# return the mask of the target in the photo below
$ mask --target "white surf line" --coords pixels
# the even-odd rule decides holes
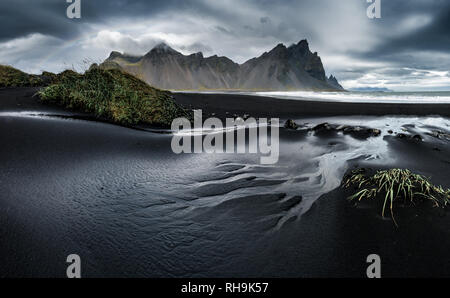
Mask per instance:
[[[55,114],[38,112],[28,111],[22,111],[20,112],[0,112],[0,117],[7,117],[28,118],[37,118],[50,119],[54,119],[58,118],[58,119],[66,117],[70,118],[73,115],[67,114],[68,115],[60,114]]]
[[[325,92],[303,91],[263,91],[259,92],[239,91],[189,91],[191,92],[178,91],[178,93],[209,94],[243,95],[295,100],[304,101],[332,102],[353,103],[378,103],[413,104],[450,104],[450,95],[441,95],[431,94],[427,95],[419,92],[417,94],[397,92],[388,92],[377,94],[361,92]]]
[[[412,104],[446,104],[450,103],[450,96],[446,95],[441,96],[437,95],[390,93],[385,93],[378,95],[362,93],[342,92],[323,92],[301,91],[289,91],[287,92],[276,91],[272,92],[254,92],[242,93],[248,95],[271,97],[275,98],[297,100],[309,100],[329,102],[361,103],[389,103]]]

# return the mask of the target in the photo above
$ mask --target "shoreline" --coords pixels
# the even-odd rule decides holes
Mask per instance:
[[[176,102],[187,109],[201,109],[204,115],[215,116],[222,119],[246,114],[251,117],[266,118],[277,118],[284,119],[301,117],[360,116],[435,116],[450,117],[450,104],[446,103],[409,104],[405,103],[356,103],[281,99],[273,97],[266,97],[253,95],[231,94],[181,93],[172,93]],[[131,128],[159,128],[155,127],[137,125],[133,126],[120,125],[107,119],[101,119],[87,113],[65,109],[59,106],[41,103],[34,95],[41,87],[21,87],[19,88],[6,88],[0,89],[0,111],[22,111],[29,109],[43,110],[62,115],[72,115],[77,118],[109,123]]]
[[[445,125],[437,127],[403,119],[400,125],[388,122],[396,117],[353,117],[352,121],[358,121],[369,126],[390,124],[378,138],[359,139],[333,132],[312,135],[303,130],[290,130],[280,127],[281,155],[280,168],[266,168],[253,164],[252,156],[176,155],[170,151],[170,135],[152,133],[94,121],[74,121],[6,116],[0,118],[0,136],[4,142],[0,149],[0,191],[0,236],[5,240],[0,243],[0,277],[65,277],[65,256],[76,251],[81,253],[84,277],[340,277],[365,278],[366,258],[369,254],[380,254],[382,262],[382,277],[450,277],[450,262],[446,249],[450,244],[449,218],[448,210],[435,209],[427,205],[397,209],[398,229],[389,218],[381,219],[379,205],[366,202],[356,207],[345,199],[351,193],[338,187],[320,196],[306,213],[297,214],[312,188],[324,190],[324,170],[336,169],[340,164],[336,160],[344,161],[348,167],[383,168],[396,167],[407,168],[431,178],[433,183],[449,188],[450,165],[448,140],[427,134],[435,129],[449,130]],[[249,115],[255,117],[270,115],[297,118],[298,103],[282,103],[278,106],[258,105],[268,100],[251,97],[209,95],[205,97],[186,96],[175,98],[187,105],[203,106],[206,113]],[[34,88],[0,90],[0,112],[32,110],[57,113],[72,113],[58,107],[43,105],[32,97]],[[387,129],[424,136],[421,142],[386,134]],[[375,158],[382,149],[396,159],[367,159],[367,155]],[[316,162],[324,155],[328,155],[329,164]],[[332,118],[345,123],[350,117]],[[333,113],[330,107],[320,112]]]
[[[357,103],[314,101],[294,100],[250,95],[232,94],[178,93],[173,93],[175,100],[186,108],[197,109],[202,109],[204,113],[210,114],[214,113],[220,118],[230,117],[234,114],[241,116],[244,114],[248,114],[253,117],[265,118],[275,117],[284,118],[308,116],[341,116],[360,115],[375,116],[394,115],[429,116],[434,115],[439,116],[450,117],[450,104],[447,103],[441,104],[430,103],[425,105],[418,104],[396,103]]]

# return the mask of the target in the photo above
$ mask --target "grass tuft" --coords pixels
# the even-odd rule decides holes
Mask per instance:
[[[450,189],[445,190],[440,186],[435,186],[426,178],[420,175],[412,173],[409,169],[401,169],[379,170],[372,176],[368,177],[363,169],[359,169],[353,171],[343,179],[343,188],[355,187],[358,191],[347,199],[353,201],[360,201],[364,199],[368,199],[383,198],[382,216],[385,217],[386,207],[389,205],[391,216],[397,226],[394,216],[394,207],[399,203],[408,204],[414,204],[421,201],[430,200],[435,207],[445,207],[450,204]]]
[[[38,94],[42,102],[58,104],[66,108],[92,113],[99,118],[104,118],[116,123],[124,125],[149,124],[154,126],[169,127],[173,119],[179,117],[185,117],[190,118],[189,114],[175,102],[170,92],[154,88],[132,75],[117,69],[102,69],[94,67],[82,74],[67,70],[59,74],[53,79],[54,83],[40,91]]]

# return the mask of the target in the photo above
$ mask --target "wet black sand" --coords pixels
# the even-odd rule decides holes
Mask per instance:
[[[291,118],[302,116],[336,116],[359,115],[372,115],[376,116],[393,115],[411,115],[426,116],[431,115],[450,116],[450,104],[431,104],[421,105],[413,104],[381,103],[355,103],[333,102],[303,101],[285,99],[281,100],[276,98],[246,95],[220,94],[175,93],[174,96],[179,103],[189,108],[201,109],[207,113],[214,113],[220,118],[231,117],[234,113],[240,116],[247,114],[256,117],[268,117]]]
[[[75,252],[82,257],[84,277],[365,277],[366,257],[370,254],[380,254],[382,261],[382,277],[450,277],[450,271],[450,218],[447,211],[425,205],[402,209],[397,215],[399,227],[395,227],[391,220],[381,218],[379,206],[368,204],[355,207],[345,199],[349,193],[338,188],[321,196],[305,214],[294,215],[305,202],[310,187],[302,187],[301,171],[317,170],[315,160],[325,154],[351,156],[351,145],[363,146],[372,139],[359,141],[338,135],[316,137],[300,132],[280,130],[282,148],[279,169],[258,168],[252,156],[175,155],[170,150],[170,136],[125,128],[99,122],[53,118],[19,117],[13,114],[0,117],[0,264],[0,277],[64,277],[66,268],[65,257]],[[370,120],[390,124],[377,140],[386,145],[386,155],[394,158],[367,160],[363,154],[347,162],[349,168],[357,165],[369,168],[405,167],[431,178],[434,183],[450,188],[450,152],[447,140],[424,134],[435,129],[449,130],[449,127],[424,127],[411,117],[407,130],[424,135],[424,142],[401,139],[384,132],[393,128],[390,118],[376,117]],[[270,113],[238,96],[228,107],[212,97],[198,101],[190,94],[191,105],[207,109],[207,113],[247,113],[255,117],[266,116],[292,117],[301,122],[303,117],[294,110],[270,107]],[[39,105],[30,89],[0,90],[0,113],[27,111],[59,114],[65,112],[58,108]],[[300,150],[301,146],[311,143],[324,150]],[[430,114],[445,114],[445,109],[437,106]],[[325,172],[316,177],[326,185]],[[180,103],[187,104],[188,99],[176,96]],[[285,169],[281,166],[293,164],[302,166]],[[418,106],[411,114],[424,112]],[[376,156],[377,148],[367,153]],[[332,173],[343,174],[344,168]],[[295,181],[300,187],[288,184]],[[339,121],[338,117],[326,121]]]

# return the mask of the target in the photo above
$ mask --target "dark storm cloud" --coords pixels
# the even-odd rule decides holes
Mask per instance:
[[[383,45],[386,50],[411,49],[434,49],[447,50],[450,45],[450,5],[449,1],[433,0],[398,0],[396,1],[382,1],[382,8],[383,18],[380,23],[387,28],[393,26],[404,17],[414,14],[430,14],[433,20],[427,27],[398,38],[388,39]],[[68,4],[63,0],[44,0],[38,1],[20,0],[8,1],[0,1],[0,13],[2,29],[0,33],[0,40],[10,39],[37,32],[62,38],[73,35],[78,33],[79,28],[74,25],[74,21],[66,18],[65,13]],[[215,5],[208,4],[204,1],[150,0],[98,0],[92,1],[82,0],[82,20],[77,20],[77,24],[87,23],[92,24],[99,23],[116,18],[126,17],[130,18],[149,17],[165,11],[190,11],[197,14],[212,17],[233,19],[234,11],[225,11]],[[255,0],[255,6],[270,12],[272,7],[291,6],[299,15],[306,14],[317,6],[327,10],[327,4],[334,0],[319,0],[313,1],[309,0],[297,1],[291,0],[275,1]],[[282,34],[287,31],[295,31],[296,28],[291,27],[291,20],[285,21],[287,22],[272,26],[263,27],[261,34],[271,35]],[[259,16],[260,23],[264,25],[272,23],[271,17],[267,15]],[[326,26],[327,20],[318,21],[313,26]],[[217,25],[216,29],[223,29],[223,32],[228,33],[233,31]],[[361,5],[365,0],[351,0],[357,5]],[[247,28],[254,28],[249,23]]]
[[[2,0],[0,3],[0,22],[2,29],[0,32],[0,40],[10,39],[33,33],[38,33],[51,35],[60,38],[70,38],[75,35],[79,34],[82,29],[80,25],[88,23],[93,24],[102,22],[108,19],[127,17],[135,17],[150,16],[169,9],[196,9],[193,5],[187,1],[165,0],[137,0],[133,1],[129,0],[81,0],[82,8],[82,18],[79,20],[71,20],[66,17],[66,9],[70,4],[63,0],[42,0],[38,1],[22,0]]]
[[[150,17],[166,11],[188,11],[194,14],[231,20],[236,17],[235,12],[224,10],[219,6],[215,5],[216,1],[184,0],[94,0],[82,0],[82,19],[74,21],[66,18],[66,9],[69,4],[64,0],[42,0],[38,1],[22,0],[2,0],[0,4],[0,13],[2,29],[0,33],[0,40],[9,39],[37,32],[62,38],[74,36],[80,30],[77,25],[101,23],[107,20],[119,19],[124,17],[129,18]],[[309,0],[303,1],[264,1],[256,0],[251,2],[261,9],[292,4],[302,7],[305,12],[309,6],[315,6],[314,2]],[[267,16],[260,16],[260,23],[266,24],[271,22],[271,18]],[[286,28],[279,27],[279,34]],[[234,8],[239,11],[239,6]],[[316,2],[325,2],[321,0]]]
[[[410,27],[421,21],[420,18],[428,18],[429,22],[424,26],[394,37],[389,36],[381,37],[381,43],[370,51],[361,55],[361,57],[371,59],[380,59],[394,63],[401,64],[410,63],[417,67],[434,67],[434,61],[417,61],[414,56],[414,51],[450,52],[450,2],[438,0],[430,1],[414,1],[383,1],[383,17],[380,21],[383,28],[388,32],[396,29],[402,24],[401,21],[411,17]],[[440,63],[441,66],[447,67],[449,65]],[[417,16],[416,20],[413,16]]]
[[[386,43],[387,47],[384,49],[388,51],[405,50],[425,50],[448,51],[450,48],[450,2],[435,16],[431,24],[417,31],[390,41]]]
[[[61,37],[69,34],[73,34],[74,29],[65,15],[66,4],[62,1],[42,1],[44,2],[34,1],[17,0],[15,1],[0,1],[0,22],[2,29],[0,32],[0,41],[20,37],[31,33],[40,32],[44,34],[49,34]]]
[[[86,56],[102,60],[112,49],[141,54],[146,52],[157,42],[164,41],[178,49],[187,52],[201,51],[210,54],[226,55],[240,63],[260,54],[281,42],[289,45],[307,37],[312,51],[319,51],[328,73],[332,72],[345,84],[365,84],[383,76],[397,83],[396,76],[411,79],[419,75],[432,77],[432,74],[414,70],[450,70],[450,2],[446,0],[382,0],[382,20],[369,20],[366,15],[367,0],[253,0],[249,1],[229,0],[82,0],[82,19],[73,21],[66,17],[67,0],[0,0],[0,62],[7,62],[30,69],[55,68],[63,61],[69,63]],[[73,40],[79,40],[79,44],[67,45]],[[52,53],[51,58],[45,58],[45,53]],[[34,48],[33,53],[28,52],[30,48]]]

